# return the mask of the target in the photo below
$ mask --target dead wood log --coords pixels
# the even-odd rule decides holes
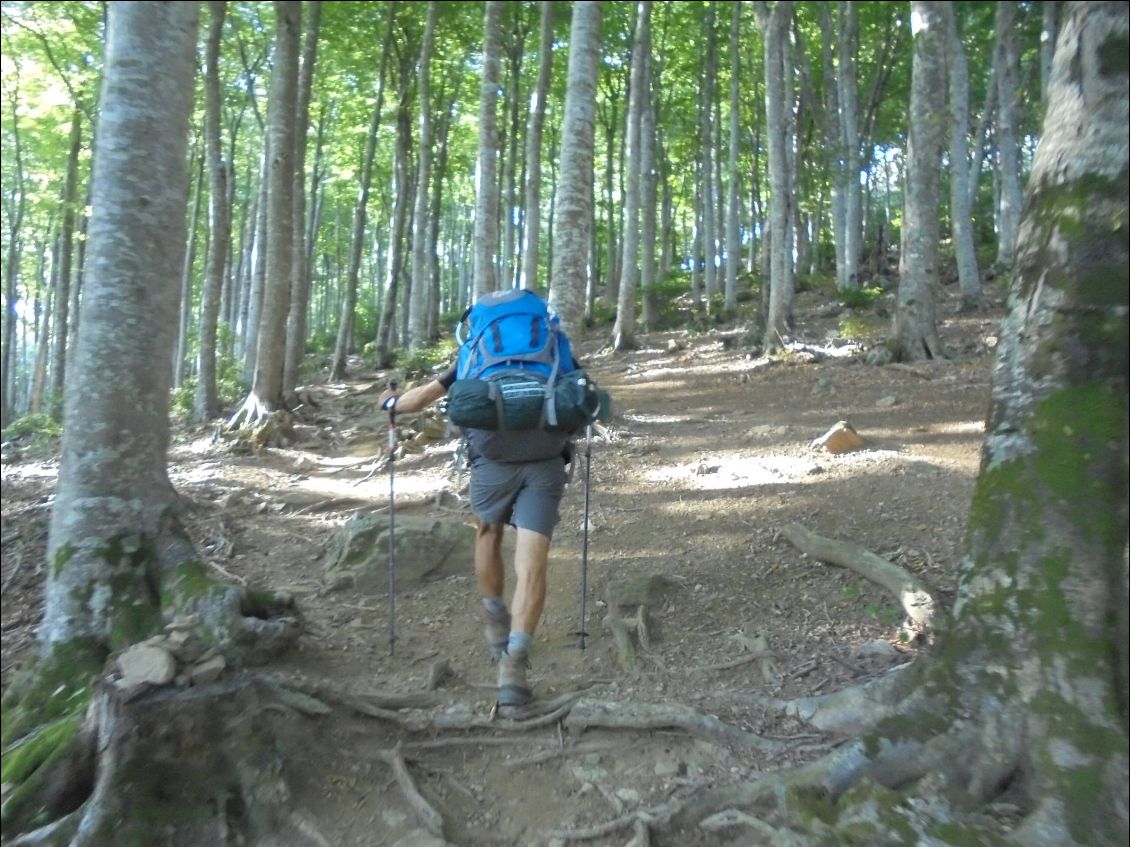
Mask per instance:
[[[900,604],[915,630],[924,633],[930,628],[938,605],[930,590],[913,575],[901,567],[853,543],[830,539],[819,535],[796,523],[791,523],[782,528],[782,534],[799,550],[811,558],[847,568],[886,589]]]

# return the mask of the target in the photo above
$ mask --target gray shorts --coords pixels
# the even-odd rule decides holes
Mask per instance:
[[[560,457],[530,462],[496,462],[479,456],[471,464],[470,495],[471,509],[480,520],[489,523],[508,523],[518,528],[530,530],[550,538],[559,517],[558,510],[566,481],[565,465]]]

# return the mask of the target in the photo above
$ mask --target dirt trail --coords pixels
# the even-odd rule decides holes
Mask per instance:
[[[286,764],[296,811],[332,845],[392,845],[422,825],[380,754],[403,742],[410,775],[444,820],[445,838],[455,845],[535,845],[715,786],[812,758],[836,741],[760,705],[757,698],[806,696],[847,686],[911,658],[915,649],[899,640],[900,611],[882,589],[845,570],[809,560],[779,535],[782,526],[796,521],[825,536],[859,544],[907,568],[934,587],[945,606],[950,603],[982,434],[999,310],[970,316],[948,315],[939,329],[953,359],[907,367],[870,367],[838,340],[839,318],[801,302],[799,337],[826,354],[798,353],[772,364],[745,356],[725,333],[653,333],[636,352],[619,356],[583,345],[591,372],[614,396],[616,416],[592,450],[587,650],[578,649],[584,460],[568,492],[554,543],[546,612],[532,651],[531,680],[542,702],[582,688],[595,700],[681,707],[778,743],[772,754],[747,745],[706,722],[696,734],[671,729],[563,731],[559,724],[521,733],[490,730],[412,733],[389,722],[340,711],[322,719],[292,714],[275,722],[304,751]],[[398,595],[396,655],[389,656],[387,597],[326,590],[325,550],[332,533],[353,513],[387,506],[389,477],[371,461],[385,449],[376,395],[386,375],[368,372],[343,385],[314,385],[293,446],[240,456],[202,430],[176,439],[170,475],[187,502],[190,531],[212,564],[233,578],[286,588],[297,594],[311,631],[272,673],[353,691],[422,692],[439,661],[451,668],[438,690],[444,706],[426,712],[456,723],[489,718],[495,674],[481,639],[481,617],[470,569]],[[24,459],[3,464],[4,684],[29,642],[42,600],[41,556],[55,464]],[[472,524],[462,494],[466,480],[451,468],[455,441],[438,439],[397,462],[397,496],[405,512]],[[609,582],[627,577],[656,578],[664,588],[647,615],[649,642],[633,671],[624,671],[613,634],[603,623]],[[845,419],[866,439],[865,449],[836,457],[812,450],[809,442]],[[683,833],[660,844],[749,844],[749,833],[733,828],[717,833]],[[626,825],[587,844],[625,845],[633,831]],[[772,658],[719,667],[743,659],[759,636]]]

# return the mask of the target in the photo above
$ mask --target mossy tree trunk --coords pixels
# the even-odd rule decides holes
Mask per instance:
[[[941,633],[936,651],[889,687],[881,704],[860,690],[852,718],[878,712],[888,716],[823,760],[762,783],[717,792],[694,811],[760,802],[787,785],[786,816],[816,814],[829,843],[900,845],[915,843],[997,843],[1001,832],[987,827],[984,809],[1000,802],[1019,811],[1006,843],[1037,847],[1127,844],[1128,835],[1127,642],[1128,470],[1128,238],[1127,19],[1124,2],[1069,3],[1056,54],[1043,136],[1035,157],[1021,224],[1009,307],[993,379],[992,400],[952,621]]]
[[[234,662],[285,646],[298,634],[297,618],[277,616],[286,603],[265,594],[254,598],[211,578],[176,519],[177,499],[166,472],[171,368],[154,363],[170,362],[176,334],[180,270],[184,258],[187,185],[186,140],[192,106],[198,3],[112,4],[102,95],[100,140],[96,154],[86,282],[78,340],[68,372],[61,465],[49,533],[45,608],[38,654],[6,693],[3,706],[3,833],[6,838],[65,818],[71,827],[102,813],[110,767],[104,760],[107,722],[92,707],[94,686],[110,654],[160,632],[173,617],[196,615],[200,636]],[[83,843],[113,843],[108,836]]]

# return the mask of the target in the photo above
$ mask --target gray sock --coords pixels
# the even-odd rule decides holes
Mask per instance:
[[[494,596],[492,597],[484,597],[482,601],[485,608],[490,617],[497,620],[501,620],[506,617],[507,611],[505,603],[501,596]]]
[[[532,639],[530,635],[524,632],[512,630],[509,635],[507,651],[510,655],[527,655],[529,651],[529,647]]]

